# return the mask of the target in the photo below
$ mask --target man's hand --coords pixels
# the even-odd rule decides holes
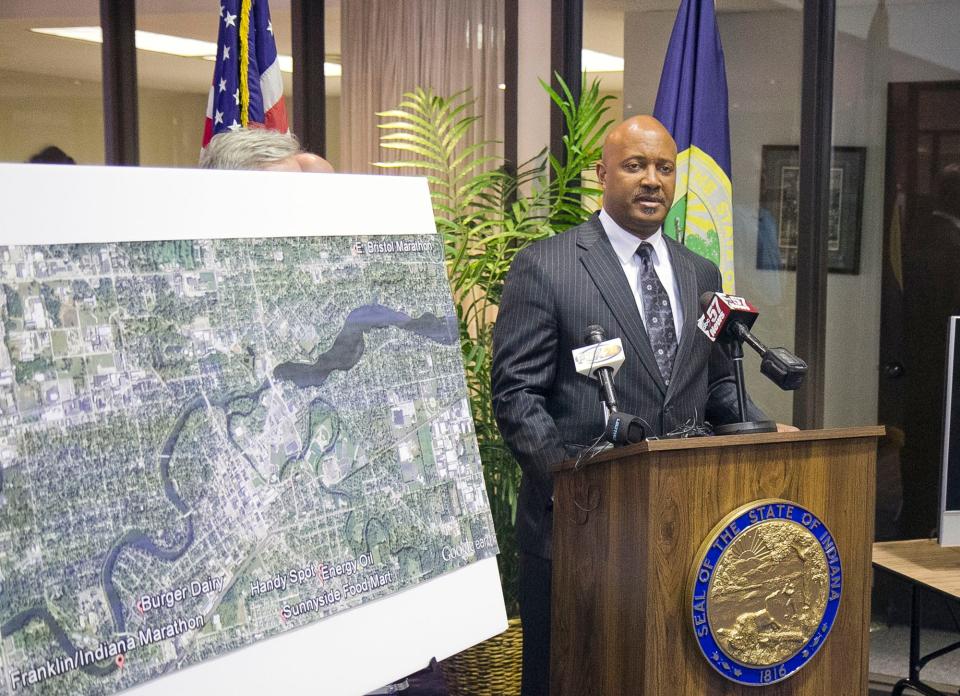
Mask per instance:
[[[788,424],[781,423],[777,423],[777,432],[790,432],[799,431],[799,429],[795,426]]]

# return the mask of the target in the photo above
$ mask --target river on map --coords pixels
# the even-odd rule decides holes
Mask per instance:
[[[61,626],[45,607],[38,607],[29,609],[19,613],[0,627],[0,633],[5,639],[34,620],[39,620],[46,623],[60,648],[68,656],[72,656],[76,653],[77,649]],[[105,665],[89,664],[79,668],[87,674],[93,676],[108,676],[117,668],[115,662],[111,661]]]
[[[378,304],[372,304],[359,307],[348,314],[341,332],[328,350],[320,355],[314,363],[292,362],[281,363],[274,370],[274,379],[290,381],[300,388],[321,386],[334,370],[348,371],[358,363],[365,351],[364,334],[374,329],[387,328],[393,326],[438,343],[449,345],[459,340],[457,321],[455,317],[440,318],[428,313],[416,318]]]
[[[334,370],[349,371],[361,360],[365,349],[364,334],[376,329],[395,327],[444,345],[457,343],[459,335],[456,316],[439,318],[429,312],[415,318],[379,304],[371,304],[356,308],[347,315],[343,328],[331,346],[312,363],[294,362],[281,363],[274,370],[274,379],[291,382],[299,388],[320,387]],[[144,531],[130,530],[110,549],[104,562],[101,575],[104,591],[107,596],[116,630],[120,634],[126,631],[122,601],[113,581],[113,573],[121,552],[127,548],[137,549],[166,562],[177,561],[189,549],[194,540],[194,527],[190,508],[179,494],[170,476],[170,464],[179,437],[187,421],[194,411],[206,405],[204,397],[196,396],[185,405],[162,447],[159,461],[161,478],[166,497],[186,521],[186,536],[181,546],[171,549],[160,548]],[[0,626],[0,635],[6,638],[35,619],[47,623],[61,649],[69,656],[77,650],[59,623],[44,606],[22,611]],[[256,399],[269,386],[265,383],[248,394],[235,394],[213,405],[222,407],[234,400],[246,398]],[[112,662],[104,666],[88,665],[82,668],[88,675],[107,676],[117,668]]]

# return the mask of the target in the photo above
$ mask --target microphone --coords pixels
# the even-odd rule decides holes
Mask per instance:
[[[589,325],[584,340],[588,345],[572,350],[576,370],[579,374],[598,379],[600,383],[600,398],[606,407],[608,415],[603,437],[615,446],[642,442],[645,437],[645,428],[642,420],[638,417],[618,411],[618,404],[612,379],[623,363],[625,358],[621,338],[606,340],[605,330],[600,325]]]
[[[604,439],[616,446],[642,442],[645,438],[645,429],[641,418],[620,412],[611,412],[604,433]]]
[[[705,333],[710,340],[715,342],[719,338],[732,338],[736,340],[742,340],[736,332],[744,330],[748,333],[760,312],[744,298],[715,292],[704,292],[700,298],[700,306],[703,313],[698,321],[698,328]]]
[[[698,322],[698,327],[712,341],[720,340],[724,344],[745,343],[755,350],[761,357],[761,372],[783,390],[795,390],[802,385],[808,368],[805,362],[787,349],[781,347],[769,348],[753,335],[750,330],[760,312],[744,298],[723,293],[705,292],[699,300],[703,313]]]
[[[601,399],[611,414],[618,410],[616,394],[613,384],[613,377],[624,362],[624,353],[621,339],[606,340],[604,328],[598,325],[587,326],[587,330],[584,340],[588,345],[572,351],[577,373],[596,378],[600,381]]]

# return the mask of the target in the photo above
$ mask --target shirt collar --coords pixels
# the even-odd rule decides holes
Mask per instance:
[[[652,245],[658,260],[662,261],[670,258],[663,238],[662,227],[644,241],[623,228],[609,215],[605,209],[600,209],[599,220],[614,250],[622,264],[634,263],[633,258],[641,242],[646,241]]]

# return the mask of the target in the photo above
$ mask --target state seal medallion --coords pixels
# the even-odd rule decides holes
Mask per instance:
[[[701,652],[713,668],[729,680],[746,685],[764,685],[782,681],[801,669],[823,644],[835,622],[842,592],[842,572],[840,556],[831,533],[818,517],[797,503],[778,499],[752,501],[728,514],[703,542],[692,569],[688,593],[691,624]]]

